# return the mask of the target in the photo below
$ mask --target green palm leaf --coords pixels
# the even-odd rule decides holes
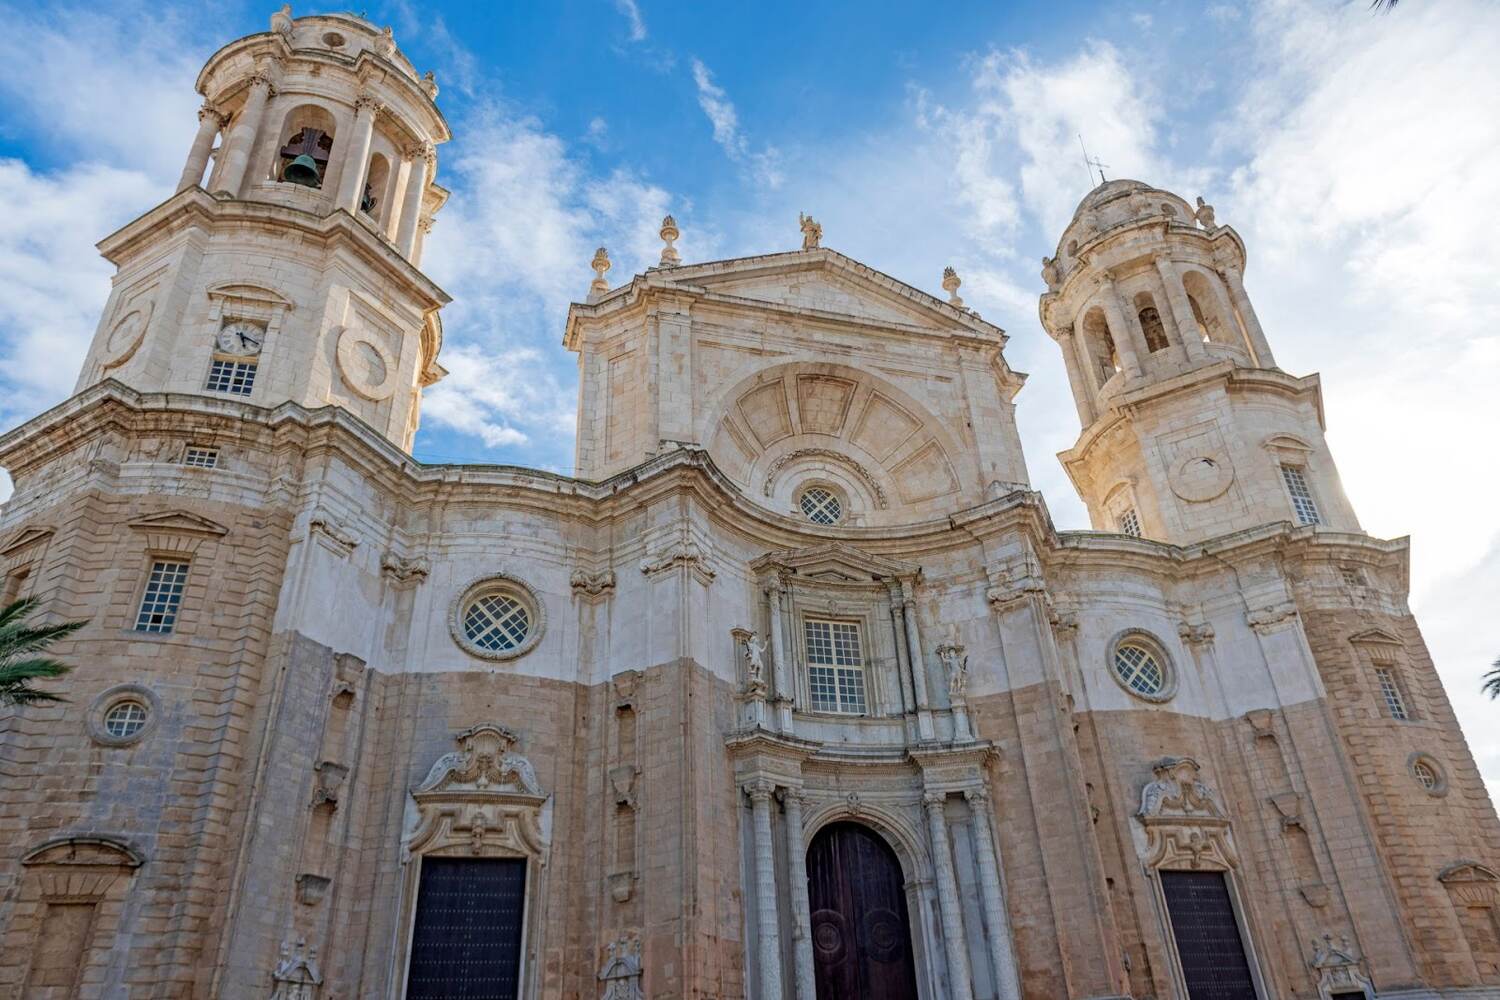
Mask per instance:
[[[79,621],[47,625],[29,625],[26,620],[38,607],[36,599],[23,599],[0,608],[0,704],[20,705],[59,702],[67,700],[59,695],[34,687],[35,682],[62,676],[72,668],[55,658],[43,654],[50,645],[73,634],[87,623]]]
[[[1490,670],[1483,675],[1482,693],[1487,694],[1492,700],[1500,696],[1500,658],[1497,658]]]

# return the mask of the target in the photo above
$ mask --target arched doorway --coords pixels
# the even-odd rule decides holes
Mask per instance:
[[[857,823],[844,822],[829,825],[818,832],[809,848],[807,859],[817,1000],[918,1000],[911,935],[900,864],[892,849],[875,832]]]

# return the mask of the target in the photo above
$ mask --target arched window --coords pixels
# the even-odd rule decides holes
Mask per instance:
[[[270,168],[270,180],[295,184],[312,188],[322,188],[328,179],[328,168],[336,130],[336,121],[329,111],[317,105],[305,105],[293,109],[286,115]]]
[[[386,190],[389,180],[390,168],[388,160],[382,155],[377,153],[371,157],[366,177],[366,183],[361,197],[360,210],[378,222],[384,222],[387,217]]]
[[[1093,308],[1084,317],[1083,330],[1089,356],[1093,362],[1091,369],[1100,386],[1120,370],[1120,364],[1113,337],[1101,308]]]
[[[1142,292],[1135,297],[1135,306],[1148,351],[1152,353],[1166,349],[1169,343],[1162,319],[1150,293]]]
[[[1199,271],[1188,269],[1183,272],[1183,282],[1198,329],[1199,336],[1207,342],[1236,346],[1241,346],[1239,340],[1224,322],[1218,307],[1218,301],[1208,279]]]

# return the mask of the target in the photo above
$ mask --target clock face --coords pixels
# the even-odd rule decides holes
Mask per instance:
[[[256,355],[261,351],[265,334],[264,329],[252,323],[244,321],[229,321],[222,327],[216,339],[216,346],[220,352],[233,355],[244,356]]]

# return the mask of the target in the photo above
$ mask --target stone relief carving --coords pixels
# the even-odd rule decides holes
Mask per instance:
[[[604,964],[597,976],[602,985],[601,1000],[647,1000],[641,981],[643,972],[640,940],[631,938],[623,938],[608,945]]]
[[[1284,601],[1246,612],[1246,621],[1257,633],[1266,634],[1295,619],[1299,613],[1294,602]]]
[[[594,573],[589,573],[580,569],[573,572],[569,581],[575,596],[592,602],[612,596],[616,585],[616,578],[612,569]]]
[[[410,792],[417,811],[417,825],[408,838],[408,848],[413,854],[465,845],[472,854],[519,854],[543,857],[545,848],[540,822],[540,810],[548,797],[539,784],[533,765],[515,750],[517,737],[514,731],[484,722],[456,736],[460,749],[443,755],[435,762],[425,779]]]
[[[388,551],[381,556],[381,573],[397,586],[417,585],[425,581],[430,573],[430,561],[424,557],[407,558],[396,555],[394,552]]]
[[[334,515],[325,509],[320,508],[314,511],[308,523],[308,537],[318,541],[335,554],[342,557],[347,556],[358,546],[360,539]]]
[[[1221,810],[1213,790],[1200,780],[1198,763],[1192,759],[1167,757],[1153,764],[1154,779],[1143,787],[1137,817],[1147,829],[1148,842],[1146,863],[1148,867],[1173,870],[1228,869],[1237,867],[1238,861],[1228,819]]]
[[[707,584],[715,577],[716,572],[708,563],[707,555],[697,542],[689,539],[673,541],[649,553],[641,564],[641,570],[647,577],[682,566],[690,570],[700,583]]]
[[[1342,996],[1354,991],[1360,992],[1369,999],[1375,996],[1371,982],[1362,972],[1360,960],[1352,949],[1348,937],[1341,937],[1336,947],[1333,942],[1333,936],[1325,932],[1321,941],[1313,940],[1313,956],[1309,965],[1317,976],[1320,1000],[1330,1000],[1336,994]]]
[[[767,497],[773,494],[776,482],[784,468],[793,462],[804,459],[817,459],[832,462],[853,473],[871,493],[878,508],[886,509],[889,504],[886,494],[873,475],[861,464],[846,455],[825,448],[805,448],[792,451],[775,460],[767,470],[763,491]]]
[[[299,938],[294,945],[284,942],[281,947],[278,964],[272,974],[273,988],[270,1000],[316,1000],[322,981],[322,975],[318,964],[316,947],[308,947],[304,939]]]

